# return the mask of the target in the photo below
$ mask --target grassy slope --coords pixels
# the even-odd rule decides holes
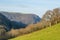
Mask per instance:
[[[56,24],[58,25],[55,25],[51,27],[46,28],[42,30],[31,33],[23,36],[17,37],[13,39],[10,40],[60,40],[60,24]]]

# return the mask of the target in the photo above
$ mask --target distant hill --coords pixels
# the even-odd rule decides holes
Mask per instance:
[[[60,40],[60,23],[55,25],[54,26],[48,27],[42,30],[37,31],[32,33],[21,36],[20,36],[9,40]]]
[[[34,24],[38,22],[40,22],[41,18],[38,16],[34,14],[22,14],[22,13],[15,13],[15,12],[2,12],[2,11],[0,12],[1,15],[0,15],[1,17],[0,17],[0,20],[1,20],[1,18],[3,19],[1,22],[4,23],[5,22],[5,24],[4,25],[8,25],[9,30],[11,28],[13,28],[13,29],[19,29],[19,28],[23,28],[26,27],[27,25],[29,25],[29,24]],[[7,22],[9,20],[9,22]],[[9,28],[10,25],[10,28]],[[5,20],[7,20],[5,21]]]

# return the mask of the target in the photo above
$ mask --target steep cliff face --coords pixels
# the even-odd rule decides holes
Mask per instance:
[[[3,18],[5,19],[9,19],[11,23],[12,28],[16,29],[21,28],[23,28],[30,24],[33,24],[39,22],[41,20],[40,17],[34,14],[24,14],[18,13],[6,12],[0,12],[2,14],[7,18]],[[8,22],[8,24],[9,24],[9,23]]]

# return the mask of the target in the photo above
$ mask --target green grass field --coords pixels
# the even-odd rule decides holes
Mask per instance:
[[[21,36],[11,39],[9,40],[60,40],[60,22],[59,24],[49,27],[46,28],[32,33]]]

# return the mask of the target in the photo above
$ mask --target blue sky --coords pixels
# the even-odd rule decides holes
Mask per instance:
[[[60,7],[60,0],[0,0],[0,11],[4,11],[15,12],[28,13],[33,13],[39,15],[41,18],[42,16],[47,10],[51,10],[55,8]]]

